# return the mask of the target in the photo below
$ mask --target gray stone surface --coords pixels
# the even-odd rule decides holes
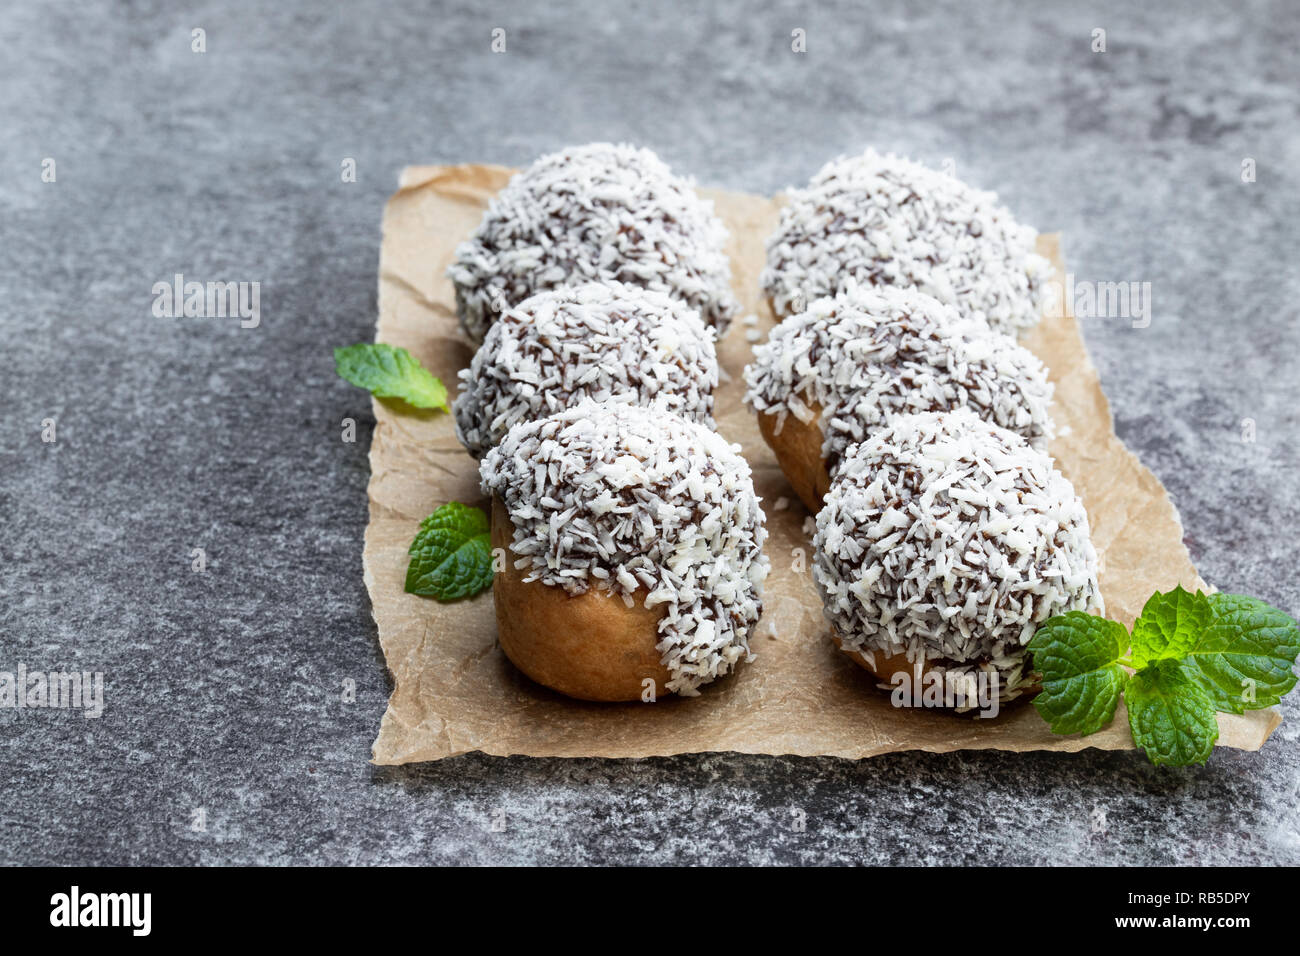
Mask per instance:
[[[649,862],[1295,862],[1300,855],[1300,703],[1261,754],[1218,751],[1206,768],[1155,771],[1137,754],[896,756],[861,762],[712,755],[624,762],[465,758],[391,771],[366,763],[389,688],[360,572],[370,418],[365,395],[334,378],[329,348],[372,336],[381,209],[405,163],[448,161],[526,162],[541,150],[599,138],[645,143],[707,184],[767,192],[804,180],[829,156],[875,144],[937,164],[952,157],[961,176],[998,191],[1024,221],[1066,234],[1068,262],[1081,279],[1151,281],[1156,310],[1149,329],[1095,320],[1085,328],[1122,436],[1165,481],[1183,513],[1189,547],[1208,581],[1300,611],[1295,542],[1300,454],[1297,240],[1300,88],[1294,49],[1300,10],[1288,3],[1183,4],[1172,14],[1119,2],[1095,7],[993,4],[637,4],[625,9],[559,0],[542,4],[216,4],[8,5],[0,19],[0,346],[6,359],[0,437],[0,669],[99,669],[107,675],[106,715],[0,711],[0,863]],[[233,319],[155,319],[151,286],[179,271],[194,279],[261,281],[262,326],[242,331]],[[356,445],[338,440],[345,415],[363,422]],[[790,53],[791,29],[807,29],[807,55]],[[507,53],[489,52],[491,28],[507,29]],[[41,443],[41,421],[58,417],[58,443]],[[1240,182],[1242,158],[1258,161],[1258,183]],[[339,181],[344,157],[357,159],[359,182]],[[207,53],[190,52],[192,27],[207,30]],[[1106,28],[1108,53],[1089,51],[1093,28]],[[190,572],[193,547],[207,549],[207,573]],[[42,158],[56,159],[57,182],[41,182]],[[1242,419],[1257,422],[1258,442],[1240,441]],[[356,703],[339,700],[343,680],[356,681]],[[190,828],[196,808],[206,809],[206,832]]]

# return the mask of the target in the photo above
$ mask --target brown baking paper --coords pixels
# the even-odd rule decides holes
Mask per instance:
[[[750,641],[756,659],[691,699],[664,697],[654,703],[598,704],[573,701],[535,684],[514,669],[496,644],[492,593],[448,604],[404,593],[407,550],[422,518],[449,500],[483,504],[476,465],[456,440],[450,416],[376,402],[364,568],[380,642],[396,684],[372,752],[378,765],[433,760],[473,751],[502,755],[629,757],[712,751],[861,758],[895,751],[1132,749],[1123,704],[1111,727],[1086,738],[1054,736],[1032,706],[1014,703],[991,721],[920,709],[895,709],[873,678],[832,647],[809,572],[793,570],[796,548],[811,566],[811,542],[801,531],[806,512],[789,488],[742,398],[741,370],[752,352],[742,323],[736,321],[719,346],[725,380],[716,395],[716,417],[720,433],[743,446],[767,514],[772,571],[766,585],[764,617]],[[1183,544],[1180,520],[1162,485],[1115,436],[1109,407],[1073,316],[1045,319],[1024,341],[1047,364],[1056,387],[1054,417],[1062,434],[1050,449],[1085,502],[1102,565],[1101,585],[1109,616],[1130,624],[1153,589],[1204,587]],[[489,198],[507,181],[511,171],[497,166],[408,167],[384,214],[377,340],[405,347],[451,388],[473,354],[457,327],[452,284],[444,275],[457,244],[476,227]],[[745,313],[755,313],[764,337],[774,322],[756,282],[764,259],[763,241],[777,223],[779,200],[704,189],[729,228],[735,288]],[[1220,717],[1220,745],[1257,750],[1281,720],[1275,709]],[[1039,246],[1063,275],[1057,236],[1043,236]],[[782,496],[791,502],[783,512],[771,507]]]

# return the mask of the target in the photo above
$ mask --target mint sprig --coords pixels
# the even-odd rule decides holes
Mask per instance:
[[[1293,668],[1300,651],[1300,629],[1291,617],[1261,601],[1241,595],[1192,593],[1178,587],[1168,593],[1155,592],[1134,624],[1131,636],[1121,624],[1075,610],[1052,618],[1040,626],[1027,646],[1044,685],[1034,704],[1055,733],[1091,734],[1111,723],[1121,692],[1126,701],[1132,738],[1154,764],[1177,766],[1206,761],[1219,734],[1215,712],[1239,713],[1274,705],[1298,682]]]
[[[441,601],[449,601],[477,594],[492,586],[493,567],[488,518],[484,510],[453,501],[443,505],[423,521],[409,549],[410,559],[404,589],[409,593],[433,597]]]
[[[406,349],[381,343],[355,345],[334,349],[337,374],[349,382],[370,391],[375,397],[400,399],[416,408],[448,410],[447,392],[442,382],[421,365]]]

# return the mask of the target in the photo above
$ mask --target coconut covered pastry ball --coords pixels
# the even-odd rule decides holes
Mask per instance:
[[[1008,336],[991,331],[983,321],[960,318],[956,310],[915,289],[865,287],[814,301],[806,312],[785,319],[755,351],[752,363],[745,370],[746,402],[757,411],[761,431],[798,496],[816,513],[844,451],[898,415],[967,408],[982,418],[1012,430],[1043,451],[1055,430],[1048,410],[1053,390],[1040,360]]]
[[[481,463],[482,489],[492,496],[492,547],[508,549],[505,573],[498,574],[493,589],[501,648],[519,669],[538,682],[573,697],[591,700],[643,700],[647,686],[688,697],[749,658],[749,638],[760,617],[762,588],[770,565],[761,550],[767,533],[748,465],[735,447],[708,428],[657,409],[588,400],[544,418],[515,425]]]
[[[1034,253],[1036,232],[1017,223],[992,193],[977,190],[951,176],[901,158],[869,151],[861,155],[834,160],[816,174],[807,188],[790,192],[775,233],[767,241],[767,264],[759,279],[776,315],[789,316],[817,298],[843,291],[849,284],[915,287],[957,307],[964,316],[985,319],[993,329],[1014,335],[1040,319],[1044,285],[1051,275],[1050,262]]]
[[[723,249],[728,235],[709,202],[699,198],[688,181],[676,176],[652,151],[628,146],[597,143],[545,155],[515,177],[495,196],[474,235],[457,248],[456,259],[447,272],[455,286],[458,313],[463,329],[477,344],[504,309],[544,290],[591,281],[617,280],[664,292],[698,310],[706,323],[723,333],[739,306],[730,288],[730,263]]]
[[[512,425],[566,409],[584,398],[652,405],[712,428],[713,394],[719,375],[712,330],[706,327],[695,310],[663,293],[615,282],[568,287],[541,293],[506,311],[492,326],[468,369],[460,371],[461,391],[453,407],[458,437],[474,457],[481,459]]]
[[[1072,609],[1101,614],[1103,606],[1097,580],[1098,562],[1082,502],[1048,457],[1011,432],[963,410],[900,417],[849,452],[837,472],[816,523],[814,579],[839,647],[886,682],[901,672],[920,678],[932,670],[974,698],[979,672],[1001,700],[1009,700],[1034,686],[1025,664],[1025,647],[1040,622]]]

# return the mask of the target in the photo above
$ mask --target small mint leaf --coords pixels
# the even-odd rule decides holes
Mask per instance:
[[[1208,596],[1209,618],[1186,653],[1184,664],[1189,674],[1200,684],[1218,710],[1239,714],[1245,711],[1273,706],[1296,685],[1297,678],[1293,668],[1300,651],[1300,632],[1295,621],[1282,611],[1254,598],[1241,595],[1217,593]]]
[[[1133,625],[1132,644],[1132,658],[1134,667],[1139,669],[1158,659],[1184,657],[1196,641],[1211,617],[1210,605],[1205,595],[1199,591],[1192,593],[1177,585],[1174,590],[1166,593],[1155,592],[1146,603],[1140,615]]]
[[[1128,679],[1127,673],[1118,662],[1128,648],[1129,633],[1121,624],[1079,611],[1072,611],[1049,619],[1040,626],[1029,643],[1034,670],[1042,675],[1042,690],[1034,699],[1034,706],[1057,734],[1092,734],[1113,721],[1117,703]]]
[[[421,365],[406,349],[381,343],[356,345],[334,349],[337,373],[348,382],[368,390],[378,398],[398,398],[417,408],[448,410],[447,392],[442,382]]]
[[[1203,764],[1208,758],[1219,735],[1214,704],[1199,682],[1187,672],[1178,660],[1158,659],[1129,679],[1125,695],[1133,739],[1155,765],[1181,766],[1196,763]]]
[[[458,502],[451,502],[442,506],[422,522],[419,530],[409,549],[410,558],[404,590],[411,593],[447,601],[477,594],[491,587],[493,572],[488,517],[482,509],[467,506]]]

